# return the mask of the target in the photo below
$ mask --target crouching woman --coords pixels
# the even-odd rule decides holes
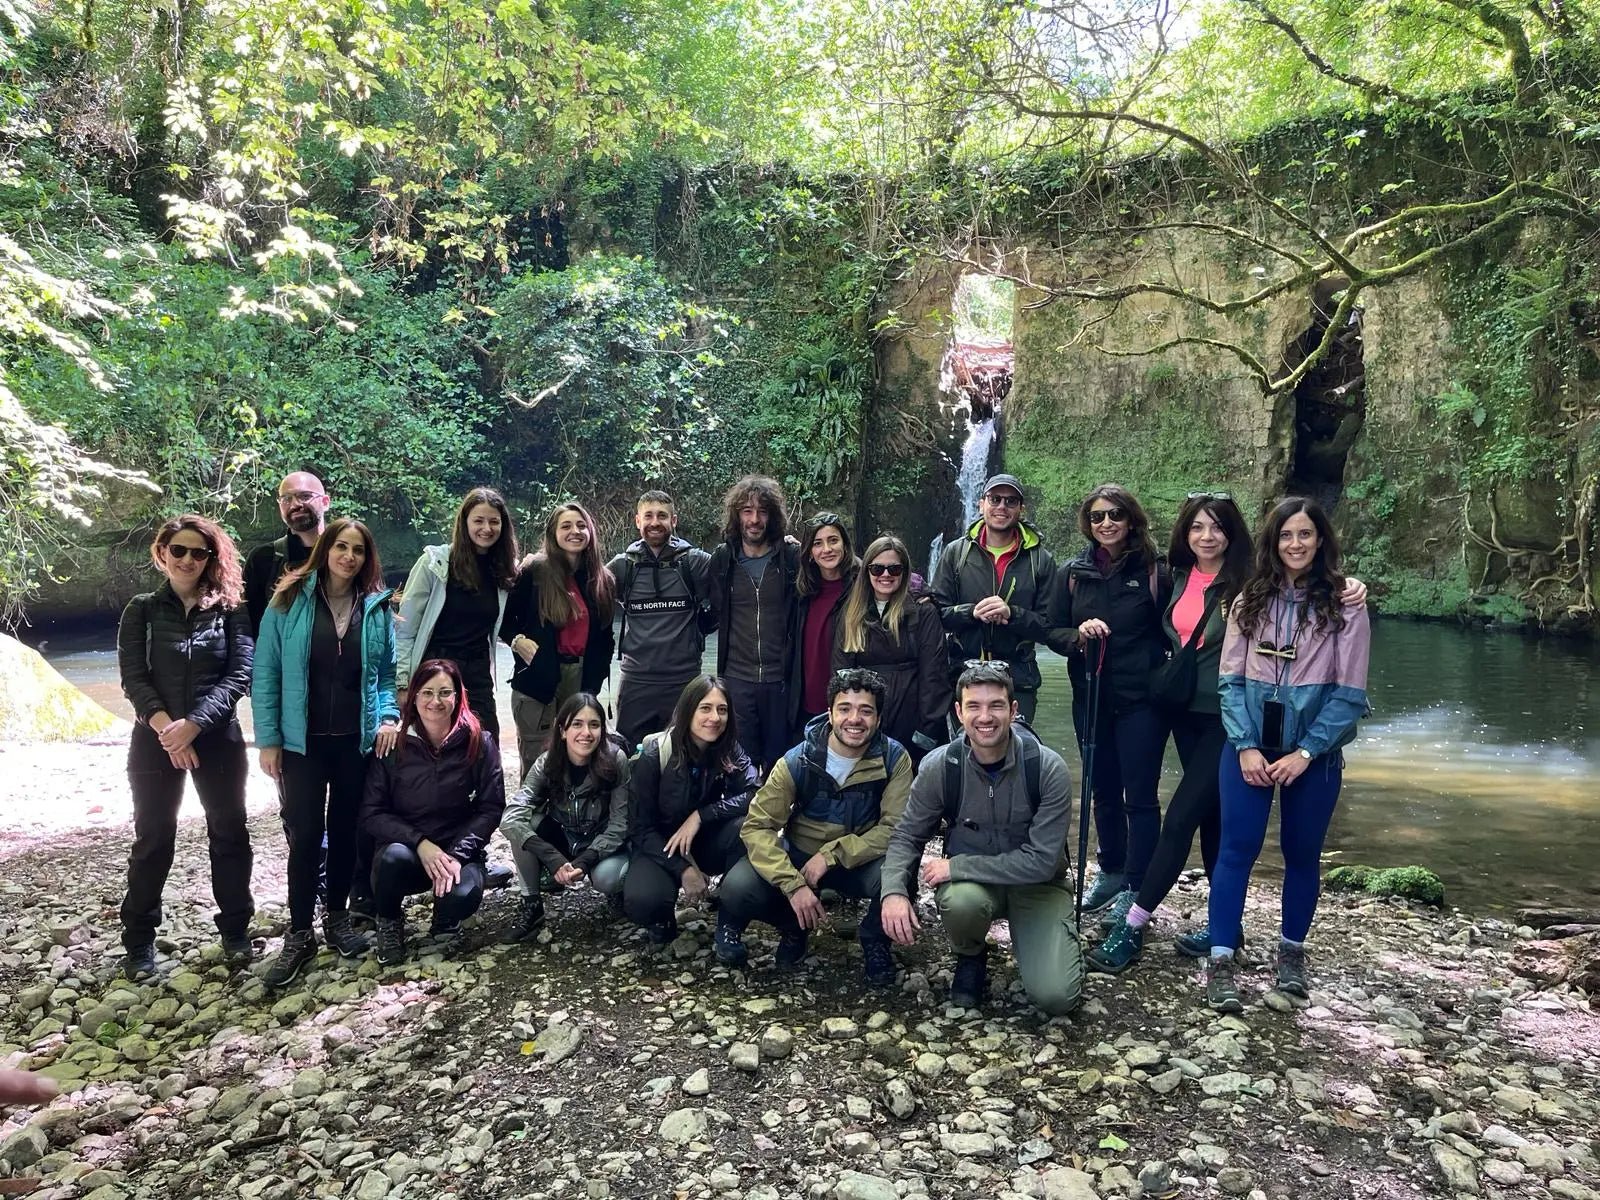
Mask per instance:
[[[378,960],[386,966],[403,961],[408,951],[403,906],[408,895],[431,891],[434,900],[430,936],[451,938],[482,903],[487,842],[499,824],[506,802],[498,747],[473,712],[457,665],[451,660],[433,659],[423,662],[411,678],[395,753],[373,762],[367,775],[361,823],[375,842],[372,882],[377,922]]]

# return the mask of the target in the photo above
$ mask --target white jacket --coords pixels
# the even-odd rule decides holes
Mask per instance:
[[[413,672],[420,662],[445,601],[449,574],[449,545],[426,546],[412,569],[403,590],[401,603],[395,621],[396,683],[402,689],[408,687]],[[495,640],[507,600],[508,588],[499,590],[499,616],[488,640],[488,654],[492,679],[494,675],[496,650]]]

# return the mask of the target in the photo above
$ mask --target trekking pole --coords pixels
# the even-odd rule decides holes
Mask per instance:
[[[1081,933],[1081,915],[1085,884],[1090,809],[1092,797],[1092,782],[1093,762],[1096,745],[1101,676],[1106,650],[1107,638],[1101,638],[1093,671],[1090,675],[1088,698],[1086,705],[1086,733],[1080,745],[1082,765],[1075,906],[1075,929]]]

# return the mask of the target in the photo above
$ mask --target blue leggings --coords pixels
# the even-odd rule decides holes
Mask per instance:
[[[1342,756],[1338,751],[1315,758],[1297,780],[1280,791],[1280,839],[1285,867],[1282,901],[1282,937],[1295,942],[1304,941],[1312,923],[1320,891],[1320,858],[1324,840],[1337,802],[1342,780]],[[1264,845],[1274,788],[1249,785],[1243,780],[1237,752],[1228,746],[1222,753],[1218,774],[1221,799],[1221,844],[1210,890],[1209,927],[1212,931],[1240,929],[1249,877]],[[1238,947],[1220,947],[1214,941],[1213,951]]]

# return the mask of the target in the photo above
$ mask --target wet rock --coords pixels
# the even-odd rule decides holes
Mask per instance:
[[[1138,1181],[1145,1194],[1152,1195],[1163,1195],[1173,1190],[1175,1186],[1171,1169],[1164,1160],[1147,1160],[1141,1166]]]
[[[910,1085],[903,1080],[897,1078],[889,1080],[885,1087],[885,1102],[892,1115],[903,1120],[909,1118],[915,1111],[917,1103],[915,1095]]]
[[[49,1141],[44,1131],[36,1125],[28,1125],[10,1135],[0,1146],[0,1159],[4,1159],[14,1169],[29,1167],[36,1163],[49,1152]]]

